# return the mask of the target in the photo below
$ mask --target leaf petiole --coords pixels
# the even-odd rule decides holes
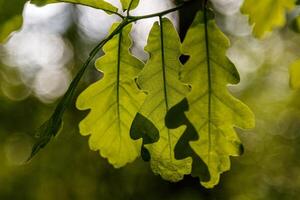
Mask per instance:
[[[37,130],[35,135],[36,137],[36,141],[34,145],[30,157],[29,156],[28,161],[50,142],[52,138],[56,136],[61,127],[63,115],[66,109],[71,103],[74,97],[76,89],[79,83],[87,68],[100,50],[102,49],[102,47],[116,35],[120,33],[125,26],[132,23],[143,19],[157,17],[161,17],[163,16],[181,9],[189,3],[191,2],[189,1],[178,6],[164,11],[152,14],[141,16],[130,16],[128,12],[127,18],[117,12],[107,11],[117,15],[123,19],[122,21],[111,34],[110,34],[95,47],[93,49],[90,53],[88,58],[78,72],[75,77],[72,81],[67,91],[59,102],[50,118],[39,128]]]

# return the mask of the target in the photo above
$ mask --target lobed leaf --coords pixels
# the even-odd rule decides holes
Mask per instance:
[[[229,41],[217,26],[210,12],[207,11],[198,13],[193,23],[188,31],[183,44],[183,52],[190,57],[185,65],[181,74],[182,81],[191,85],[192,89],[187,98],[189,109],[185,113],[188,119],[195,128],[199,136],[198,141],[190,141],[189,143],[195,152],[204,162],[208,167],[210,175],[210,180],[201,182],[203,186],[210,188],[216,185],[219,181],[220,174],[230,169],[230,161],[229,156],[239,156],[242,152],[242,145],[233,127],[238,127],[246,129],[254,127],[254,117],[249,108],[230,94],[227,89],[227,84],[237,84],[239,81],[239,75],[235,67],[226,56],[226,51],[229,47]]]
[[[109,160],[109,162],[117,168],[121,167],[128,163],[133,161],[139,156],[141,145],[140,141],[135,141],[130,138],[129,130],[130,126],[144,99],[144,94],[137,87],[134,79],[143,67],[143,63],[129,53],[129,49],[131,46],[131,41],[129,35],[132,25],[127,25],[122,31],[106,44],[103,48],[105,55],[96,61],[96,66],[98,70],[104,72],[104,78],[91,85],[84,91],[80,95],[77,100],[77,109],[84,110],[90,109],[90,112],[85,119],[82,120],[79,126],[82,135],[91,135],[89,139],[89,145],[92,150],[99,150],[101,155]],[[117,27],[117,23],[112,27],[112,32]]]
[[[175,158],[174,151],[175,146],[183,133],[185,127],[181,127],[175,130],[168,129],[165,124],[165,117],[170,108],[176,104],[187,94],[189,90],[188,86],[179,81],[179,72],[183,66],[178,59],[182,53],[181,50],[181,44],[179,36],[172,23],[167,18],[161,19],[160,17],[160,26],[157,21],[152,27],[145,50],[149,53],[150,57],[144,68],[137,78],[137,82],[140,88],[146,92],[147,96],[139,111],[139,114],[150,121],[156,129],[160,137],[156,139],[156,131],[153,131],[153,128],[145,127],[140,123],[144,120],[139,120],[140,116],[137,116],[132,125],[131,137],[136,139],[141,138],[144,140],[151,138],[158,141],[151,144],[146,143],[145,146],[149,153],[152,169],[156,174],[160,174],[164,179],[175,182],[181,180],[185,174],[189,174],[191,171],[191,158],[186,158],[182,160],[178,160]],[[141,130],[137,129],[140,125],[144,128]]]
[[[275,28],[282,27],[286,22],[286,17],[285,15],[287,10],[292,10],[295,6],[295,0],[258,0],[260,1],[254,0],[245,0],[243,5],[241,9],[242,13],[249,15],[249,21],[252,26],[253,24],[253,33],[256,37],[260,38],[264,36],[266,32],[270,32],[271,31]]]

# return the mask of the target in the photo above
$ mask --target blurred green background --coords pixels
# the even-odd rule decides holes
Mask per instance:
[[[85,199],[89,200],[100,199],[147,199],[198,200],[204,199],[239,200],[285,200],[300,199],[300,161],[298,152],[300,152],[300,91],[292,91],[289,86],[288,66],[300,56],[300,34],[293,32],[288,25],[281,30],[277,30],[262,41],[251,37],[251,29],[247,24],[247,18],[238,13],[242,0],[231,1],[213,0],[218,24],[231,40],[232,46],[228,51],[228,56],[235,64],[241,75],[241,84],[229,87],[234,95],[246,103],[255,112],[257,124],[255,129],[250,131],[238,130],[246,151],[242,157],[232,158],[232,166],[230,171],[223,174],[219,185],[211,190],[204,189],[196,178],[188,177],[178,183],[168,183],[152,173],[148,163],[138,160],[121,169],[115,169],[111,166],[95,152],[89,150],[87,137],[82,137],[78,131],[78,122],[88,113],[77,111],[73,105],[65,114],[63,131],[29,163],[24,164],[24,160],[30,153],[33,142],[33,133],[50,115],[60,97],[64,94],[71,79],[87,57],[90,49],[107,34],[109,27],[117,18],[93,9],[65,4],[57,4],[40,8],[27,4],[23,12],[24,22],[22,29],[13,35],[7,43],[0,46],[0,200],[52,200]],[[135,44],[132,52],[143,60],[148,56],[143,52],[147,32],[153,23],[153,19],[135,25],[133,36]],[[169,16],[174,21],[183,37],[196,9],[191,7]],[[163,10],[172,6],[172,1],[154,1],[141,0],[141,4],[134,14],[144,14],[159,10]],[[77,92],[81,91],[89,84],[101,76],[91,65]],[[297,10],[287,16],[291,20],[299,13]]]

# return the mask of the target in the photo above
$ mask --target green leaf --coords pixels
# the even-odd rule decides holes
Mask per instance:
[[[130,7],[130,11],[131,10],[135,9],[138,5],[139,4],[139,0],[120,0],[122,5],[123,10],[128,10],[129,6]]]
[[[35,136],[36,136],[34,145],[30,156],[28,159],[28,161],[35,155],[50,142],[52,138],[56,136],[59,130],[61,129],[63,122],[62,123],[63,116],[67,108],[72,102],[74,98],[77,87],[79,83],[87,68],[100,49],[117,34],[121,31],[120,30],[127,24],[122,23],[114,30],[94,48],[90,53],[88,58],[78,72],[70,84],[67,91],[59,102],[50,118],[35,132]]]
[[[38,6],[42,6],[53,3],[58,3],[62,2],[69,3],[78,4],[88,6],[94,8],[103,10],[109,12],[107,13],[116,12],[119,10],[116,7],[109,3],[103,0],[31,0],[31,4],[32,3]]]
[[[294,62],[290,67],[290,84],[293,89],[300,89],[300,60],[298,60]]]
[[[181,100],[189,90],[188,86],[179,81],[179,70],[183,67],[179,60],[181,53],[181,44],[179,36],[172,23],[167,18],[161,19],[160,17],[160,26],[157,21],[152,27],[145,50],[149,53],[150,57],[144,68],[138,77],[137,82],[140,88],[148,94],[139,112],[143,116],[147,118],[156,127],[159,132],[159,137],[158,141],[152,144],[146,144],[145,147],[149,152],[151,157],[151,167],[155,174],[160,174],[164,179],[175,182],[181,180],[185,174],[189,174],[191,170],[191,158],[187,158],[183,160],[176,160],[174,156],[174,148],[185,128],[184,127],[174,130],[169,130],[165,125],[164,119],[168,110]],[[134,139],[141,138],[145,139],[145,135],[148,135],[148,138],[155,138],[155,134],[152,129],[148,130],[145,128],[139,132],[136,131],[131,133]],[[132,125],[132,130],[139,130],[134,127],[141,125],[135,120]]]
[[[18,30],[22,25],[23,20],[22,17],[22,13],[24,5],[27,1],[28,0],[9,0],[11,1],[4,0],[0,0],[0,7],[1,11],[0,18],[0,43],[4,43],[5,41],[12,32]]]
[[[48,120],[36,131],[34,144],[32,148],[31,154],[29,158],[26,160],[28,161],[32,158],[43,148],[50,142],[52,138],[56,136],[61,129],[62,131],[62,125],[63,123],[61,117],[53,115],[49,120]]]
[[[208,167],[210,174],[210,180],[201,182],[203,186],[210,188],[216,185],[219,181],[220,174],[230,169],[230,161],[229,156],[239,156],[242,152],[242,145],[234,129],[236,127],[247,129],[254,127],[254,117],[249,108],[231,95],[228,91],[226,87],[228,83],[236,85],[239,81],[239,75],[235,67],[226,56],[226,51],[229,47],[229,42],[225,35],[219,30],[211,13],[208,11],[204,12],[199,12],[196,17],[187,34],[183,44],[183,51],[185,55],[191,56],[184,67],[181,75],[182,81],[191,85],[192,89],[187,97],[189,109],[186,113],[188,120],[192,123],[199,135],[199,140],[190,142],[192,148]]]
[[[99,150],[101,155],[106,158],[114,167],[119,168],[130,162],[134,161],[140,155],[141,142],[130,139],[129,128],[144,99],[144,93],[139,90],[135,82],[135,78],[142,68],[144,64],[130,54],[129,49],[131,46],[131,41],[129,35],[132,26],[128,24],[122,31],[106,44],[103,48],[105,55],[96,61],[96,66],[98,70],[104,72],[104,78],[91,85],[83,92],[79,95],[77,102],[77,108],[81,110],[91,109],[90,114],[79,124],[81,135],[90,135],[89,144],[92,150]],[[112,32],[117,27],[117,23],[112,27]]]
[[[254,0],[245,0],[243,5],[241,9],[242,13],[249,15],[249,21],[252,26],[253,24],[253,33],[256,37],[260,38],[264,36],[266,32],[271,32],[274,28],[278,28],[284,26],[286,22],[286,17],[285,15],[287,10],[292,10],[295,6],[295,0],[258,0],[260,1]]]
[[[188,142],[199,140],[199,136],[195,128],[187,118],[184,113],[189,110],[188,105],[187,99],[185,99],[170,109],[166,116],[166,126],[169,128],[174,129],[184,125],[186,126],[186,128],[175,147],[175,158],[181,160],[191,156],[193,160],[192,165],[192,170],[191,175],[194,177],[199,177],[201,181],[209,181],[210,175],[207,166],[191,147]]]

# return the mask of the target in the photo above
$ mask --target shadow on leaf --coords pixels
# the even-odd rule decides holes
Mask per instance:
[[[197,132],[194,127],[187,118],[184,113],[186,111],[189,109],[187,100],[185,99],[178,104],[169,110],[169,111],[166,116],[165,121],[167,127],[171,129],[174,129],[184,125],[186,126],[186,129],[175,147],[175,158],[180,160],[188,157],[192,157],[193,161],[192,168],[192,176],[195,177],[199,177],[201,181],[209,181],[210,177],[208,169],[206,165],[194,151],[189,144],[190,141],[195,141],[199,139],[198,133]]]
[[[137,113],[131,126],[130,131],[130,135],[132,139],[137,140],[142,138],[143,140],[141,151],[141,156],[144,161],[150,161],[151,158],[150,155],[149,151],[146,149],[144,145],[149,144],[151,144],[157,142],[159,139],[159,133],[158,129],[154,126],[152,122],[145,117],[139,113]]]

